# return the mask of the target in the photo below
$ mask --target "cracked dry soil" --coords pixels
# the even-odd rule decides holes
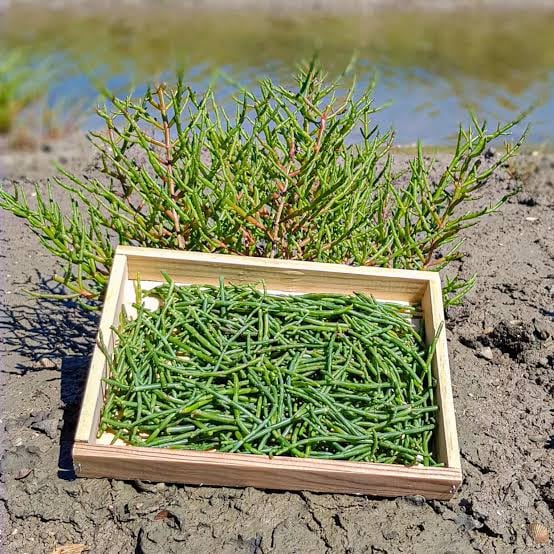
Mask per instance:
[[[2,357],[0,398],[1,412],[0,545],[5,553],[50,553],[59,544],[82,543],[95,553],[138,553],[204,552],[213,548],[225,553],[317,553],[330,552],[367,553],[489,553],[552,552],[552,543],[536,546],[527,533],[527,524],[538,521],[554,531],[554,436],[552,415],[554,386],[554,156],[521,156],[515,163],[523,184],[523,192],[511,199],[502,212],[487,219],[468,233],[466,262],[451,269],[467,275],[479,272],[478,284],[462,307],[450,310],[447,320],[454,397],[465,479],[460,490],[450,502],[428,501],[422,497],[383,499],[338,495],[187,486],[74,478],[70,457],[71,443],[96,325],[95,317],[62,303],[31,299],[22,292],[46,281],[56,266],[22,222],[3,212],[0,222],[2,297],[1,301]],[[91,174],[97,167],[91,152],[78,142],[54,145],[46,153],[2,155],[4,187],[17,182],[30,190],[35,179],[44,185],[53,160],[61,158],[73,171]],[[485,202],[515,187],[515,180],[504,172],[492,180]]]

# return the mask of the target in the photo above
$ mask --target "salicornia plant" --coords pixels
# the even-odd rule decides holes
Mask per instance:
[[[392,157],[393,132],[380,133],[371,123],[371,117],[377,110],[372,103],[372,87],[357,96],[354,84],[342,94],[342,79],[329,82],[314,63],[300,70],[294,91],[264,79],[256,92],[241,90],[235,101],[235,113],[229,116],[217,102],[211,89],[199,96],[179,78],[175,86],[158,85],[148,89],[140,98],[111,98],[111,107],[98,110],[106,125],[105,131],[89,135],[101,158],[102,175],[84,178],[63,170],[54,183],[64,188],[72,199],[72,211],[63,214],[50,191],[43,197],[37,187],[35,207],[31,207],[20,187],[12,194],[0,190],[0,206],[27,220],[45,247],[65,263],[65,273],[55,278],[69,289],[72,296],[87,301],[102,299],[116,243],[133,245],[400,268],[440,270],[462,255],[460,233],[500,207],[506,196],[481,209],[473,205],[495,170],[516,152],[523,138],[488,165],[481,167],[482,155],[490,142],[508,132],[520,119],[490,132],[474,120],[470,130],[460,129],[454,155],[440,175],[431,177],[435,169],[419,148],[406,173],[395,170]],[[473,283],[453,279],[445,288],[458,302]]]

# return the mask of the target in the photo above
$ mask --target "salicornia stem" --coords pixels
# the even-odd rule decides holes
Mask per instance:
[[[436,421],[431,363],[437,337],[428,348],[412,324],[411,317],[418,314],[417,308],[378,302],[361,292],[354,295],[322,294],[272,295],[251,285],[227,285],[221,277],[218,286],[177,286],[166,276],[167,283],[140,295],[158,297],[162,307],[152,312],[143,307],[137,295],[136,319],[123,319],[117,331],[118,344],[110,360],[111,376],[105,380],[108,392],[99,430],[134,445],[221,451],[393,463],[435,465],[432,439]]]

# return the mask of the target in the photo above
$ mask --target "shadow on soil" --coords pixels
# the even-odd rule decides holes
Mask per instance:
[[[16,369],[19,374],[23,375],[31,371],[38,371],[42,369],[51,369],[67,358],[88,358],[91,352],[98,323],[99,314],[81,309],[74,301],[48,298],[31,298],[16,305],[0,304],[0,335],[3,352],[15,352],[26,359],[25,362],[17,364]],[[61,290],[42,280],[39,290],[46,295],[61,294]],[[15,283],[13,288],[23,290],[29,283]]]
[[[60,440],[58,476],[63,479],[73,479],[72,446],[87,373],[99,318],[99,313],[85,311],[72,301],[46,298],[38,298],[13,306],[4,304],[0,305],[0,338],[1,350],[5,353],[14,353],[22,359],[15,366],[17,374],[21,375],[41,371],[59,371],[61,381],[60,394],[63,407],[63,423]],[[42,280],[41,291],[47,294],[60,294],[60,289]],[[24,288],[25,283],[15,285]]]

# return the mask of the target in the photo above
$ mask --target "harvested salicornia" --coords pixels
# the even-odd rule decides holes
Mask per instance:
[[[153,312],[136,300],[137,318],[123,317],[117,330],[117,347],[109,359],[110,373],[99,433],[108,432],[132,445],[232,452],[391,463],[437,465],[431,449],[436,416],[431,368],[432,346],[427,348],[413,321],[417,321],[417,308],[378,302],[360,292],[350,295],[329,294],[277,295],[245,285],[205,285],[177,286],[166,277],[167,283],[142,294],[157,297],[161,306]]]

